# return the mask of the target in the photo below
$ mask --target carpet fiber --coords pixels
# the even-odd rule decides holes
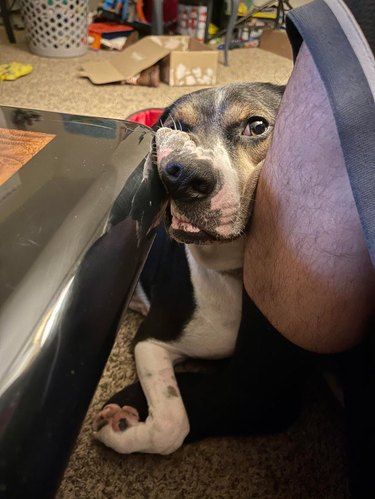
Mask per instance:
[[[117,340],[87,416],[58,494],[58,499],[83,498],[138,499],[205,498],[283,498],[287,499],[316,498],[346,498],[344,474],[343,423],[339,407],[323,384],[316,378],[312,379],[306,391],[303,412],[296,422],[284,433],[272,436],[212,438],[185,446],[170,456],[138,455],[120,456],[92,440],[91,425],[96,412],[112,394],[134,380],[134,363],[130,353],[130,340],[141,320],[139,314],[128,312],[120,328]]]
[[[93,416],[109,396],[134,379],[134,363],[130,354],[129,343],[141,319],[136,313],[128,312],[120,328],[117,340],[77,441],[58,494],[58,499],[106,498],[110,499],[165,498],[283,498],[287,499],[318,498],[338,499],[347,497],[345,482],[343,428],[343,418],[339,407],[325,386],[318,378],[312,379],[307,390],[303,413],[287,432],[275,436],[209,439],[185,446],[170,456],[136,455],[120,456],[92,440],[91,427]],[[0,104],[37,109],[121,119],[140,109],[166,106],[179,96],[196,88],[172,88],[162,84],[158,89],[118,85],[95,86],[86,79],[77,77],[81,62],[106,58],[106,54],[90,52],[81,58],[71,59],[48,59],[31,55],[22,40],[22,34],[16,33],[18,43],[14,46],[7,45],[4,34],[0,32],[0,63],[12,62],[31,63],[34,69],[31,74],[12,82],[0,82]],[[239,49],[230,53],[230,67],[218,66],[218,84],[244,80],[253,81],[269,81],[281,84],[286,82],[292,69],[292,61],[258,49]]]

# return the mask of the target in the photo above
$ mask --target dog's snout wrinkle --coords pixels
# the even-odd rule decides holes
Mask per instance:
[[[157,130],[155,137],[155,142],[157,150],[164,149],[170,149],[182,151],[186,153],[203,155],[203,152],[210,154],[210,146],[204,152],[201,146],[201,140],[199,140],[196,134],[192,133],[188,133],[184,131],[176,130],[164,127]]]

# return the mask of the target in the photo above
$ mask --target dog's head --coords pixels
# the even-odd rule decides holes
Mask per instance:
[[[263,83],[241,83],[197,91],[180,98],[161,116],[160,125],[156,132],[153,151],[159,175],[168,193],[170,200],[166,216],[166,224],[170,236],[179,241],[186,243],[208,243],[214,241],[232,240],[243,234],[250,215],[257,179],[270,142],[277,112],[281,99],[284,87]]]

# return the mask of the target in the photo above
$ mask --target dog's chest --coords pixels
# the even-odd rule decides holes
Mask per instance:
[[[242,274],[219,272],[208,268],[198,263],[187,249],[186,251],[194,293],[196,308],[190,320],[185,326],[182,334],[174,344],[184,355],[191,357],[214,358],[221,358],[229,356],[233,353],[241,318],[242,300]]]

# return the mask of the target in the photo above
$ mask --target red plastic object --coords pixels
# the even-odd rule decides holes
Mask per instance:
[[[163,19],[164,23],[175,22],[177,18],[178,6],[178,0],[163,0]],[[152,4],[153,0],[144,0],[143,4],[145,16],[151,23],[152,17],[152,10],[153,12]]]
[[[91,23],[89,26],[89,31],[100,34],[104,34],[109,33],[111,34],[116,33],[120,33],[124,32],[133,31],[133,28],[129,26],[122,24],[114,22],[99,22],[95,23]]]
[[[149,109],[145,109],[137,112],[127,117],[127,120],[130,121],[140,123],[145,125],[151,127],[156,124],[162,114],[163,114],[164,110],[163,108],[153,108]]]

